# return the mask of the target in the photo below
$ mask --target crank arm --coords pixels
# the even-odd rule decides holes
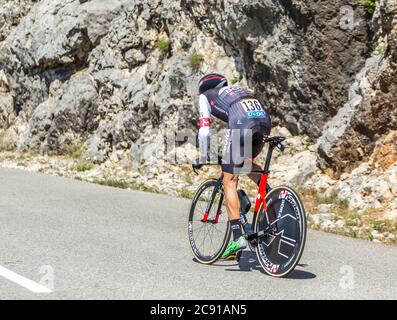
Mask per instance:
[[[251,242],[265,237],[271,233],[268,232],[272,230],[271,229],[269,226],[267,229],[259,231],[259,232],[254,233],[250,235],[248,235],[248,239],[247,240]]]
[[[269,233],[264,231],[260,231],[256,233],[254,233],[248,236],[248,241],[252,242],[253,241],[263,238],[268,235],[269,235]]]

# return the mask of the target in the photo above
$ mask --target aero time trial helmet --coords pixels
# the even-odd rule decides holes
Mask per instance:
[[[210,73],[201,78],[199,82],[199,90],[200,94],[202,94],[206,91],[213,88],[220,88],[228,85],[228,82],[226,78],[222,75],[215,73]]]

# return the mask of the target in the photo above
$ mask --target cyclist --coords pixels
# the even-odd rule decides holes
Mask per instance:
[[[200,125],[199,136],[200,158],[194,162],[193,168],[199,169],[209,161],[208,151],[210,134],[211,115],[228,124],[228,131],[225,141],[222,159],[222,168],[224,191],[228,216],[233,234],[233,238],[222,257],[224,259],[229,258],[247,247],[247,241],[244,235],[240,219],[240,202],[237,190],[239,173],[254,170],[261,170],[260,166],[254,163],[255,159],[263,149],[265,137],[270,134],[271,126],[271,120],[266,110],[254,95],[254,94],[239,86],[229,86],[226,77],[216,73],[210,73],[201,78],[199,82],[199,110]],[[255,174],[249,174],[250,178],[259,185],[261,175]]]

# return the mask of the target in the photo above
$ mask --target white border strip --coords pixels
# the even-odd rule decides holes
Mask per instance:
[[[51,293],[52,291],[46,287],[33,281],[28,279],[13,272],[1,266],[0,267],[0,276],[1,276],[35,293]]]

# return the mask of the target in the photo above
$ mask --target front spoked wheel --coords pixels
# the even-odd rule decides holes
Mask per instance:
[[[284,277],[294,270],[302,255],[305,244],[307,228],[306,223],[306,215],[303,204],[298,195],[292,188],[282,186],[274,189],[266,196],[267,209],[267,213],[261,208],[256,216],[254,220],[254,231],[262,234],[257,241],[256,251],[258,259],[265,272],[274,277]]]
[[[231,232],[228,220],[228,216],[224,202],[224,196],[222,184],[221,180],[208,180],[201,185],[193,198],[189,216],[188,227],[188,237],[193,254],[200,263],[207,264],[211,264],[217,261],[221,256],[225,250],[230,239]]]

